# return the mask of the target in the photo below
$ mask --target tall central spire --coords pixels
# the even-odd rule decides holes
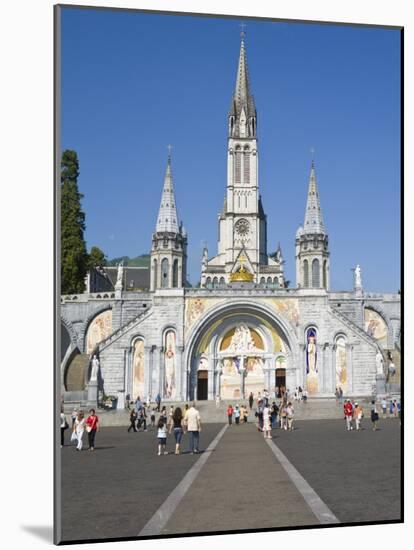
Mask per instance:
[[[256,110],[253,96],[250,91],[250,85],[248,69],[246,58],[245,44],[244,37],[244,32],[242,32],[241,37],[239,60],[237,72],[235,91],[232,100],[229,113],[229,134],[233,137],[255,137],[256,133]]]
[[[171,154],[169,153],[167,164],[161,201],[156,227],[156,232],[164,232],[177,233],[179,232],[178,217],[174,193],[171,169]]]
[[[315,171],[314,161],[312,159],[308,193],[305,215],[304,228],[305,233],[325,234],[325,230],[320,203]]]

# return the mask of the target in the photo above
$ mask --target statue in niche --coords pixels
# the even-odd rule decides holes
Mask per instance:
[[[91,382],[96,381],[97,381],[100,363],[96,355],[94,355],[92,361],[91,373],[90,380]]]
[[[384,374],[383,363],[383,358],[382,353],[378,350],[375,358],[376,364],[376,370],[378,375],[382,375]]]
[[[306,357],[307,371],[306,369],[307,374],[314,373],[318,373],[317,366],[317,359],[316,336],[316,331],[313,329],[309,329],[307,333]]]

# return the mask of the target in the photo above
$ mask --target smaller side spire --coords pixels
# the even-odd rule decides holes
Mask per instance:
[[[314,160],[312,157],[309,184],[304,225],[304,232],[308,234],[324,234],[326,233],[321,209],[316,177]]]
[[[178,216],[174,192],[171,165],[171,146],[168,146],[169,150],[167,165],[164,181],[162,196],[156,226],[156,232],[163,232],[178,233],[179,231]]]

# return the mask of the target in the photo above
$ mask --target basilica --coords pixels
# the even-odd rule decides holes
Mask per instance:
[[[201,262],[200,287],[192,288],[186,281],[187,244],[189,236],[178,217],[173,182],[171,155],[168,157],[159,210],[151,245],[150,266],[133,268],[126,266],[95,268],[88,275],[84,294],[61,296],[60,310],[61,332],[61,390],[66,402],[93,402],[100,395],[134,398],[160,395],[164,401],[213,400],[218,394],[224,399],[242,399],[252,392],[256,395],[266,389],[272,392],[278,387],[306,389],[310,398],[332,397],[336,388],[341,387],[346,396],[364,396],[398,390],[400,379],[400,294],[374,294],[364,291],[360,266],[354,270],[354,290],[347,292],[336,292],[330,288],[330,258],[328,233],[324,223],[314,162],[311,163],[307,193],[305,181],[303,186],[304,219],[295,236],[296,283],[291,289],[287,287],[284,272],[285,261],[280,248],[270,256],[267,249],[267,218],[260,194],[258,165],[257,114],[247,67],[245,40],[242,35],[235,87],[227,120],[227,180],[224,203],[220,205],[218,245],[212,256],[205,247]],[[91,376],[93,359],[96,373]]]

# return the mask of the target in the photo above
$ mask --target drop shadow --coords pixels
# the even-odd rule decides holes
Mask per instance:
[[[53,526],[34,526],[22,525],[20,528],[40,539],[49,543],[53,543]]]

